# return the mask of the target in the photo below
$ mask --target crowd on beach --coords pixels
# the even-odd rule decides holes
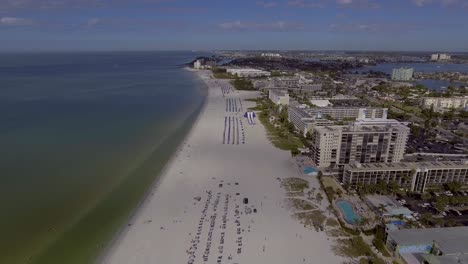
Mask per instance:
[[[257,212],[257,209],[253,209],[245,205],[245,210],[241,211],[241,203],[246,204],[247,198],[241,199],[239,192],[236,192],[238,187],[238,181],[234,184],[229,183],[225,184],[223,180],[218,186],[221,190],[217,191],[209,190],[204,193],[206,197],[205,201],[201,209],[201,214],[196,229],[196,233],[190,233],[191,239],[189,248],[186,252],[188,256],[188,264],[199,262],[199,258],[205,263],[209,261],[212,256],[216,254],[216,263],[222,263],[224,259],[232,260],[243,253],[243,245],[244,235],[246,231],[250,232],[250,225],[243,227],[242,222],[242,217],[252,214],[252,212]],[[221,223],[219,223],[218,211],[222,208]],[[202,201],[201,197],[195,197],[195,201]],[[200,246],[201,241],[205,241],[204,245]],[[230,210],[230,206],[234,206],[234,210]],[[235,241],[234,245],[227,241]],[[200,254],[199,248],[203,249]],[[228,250],[228,254],[224,253]]]

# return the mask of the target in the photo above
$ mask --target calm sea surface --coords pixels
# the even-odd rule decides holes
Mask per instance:
[[[0,263],[75,263],[79,264],[90,263],[122,226],[187,132],[198,114],[204,100],[205,87],[192,73],[181,69],[181,64],[189,61],[199,55],[191,52],[124,52],[118,53],[24,54],[0,54]]]

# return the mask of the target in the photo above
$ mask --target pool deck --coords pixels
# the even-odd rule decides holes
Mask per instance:
[[[373,229],[377,225],[376,216],[371,209],[367,207],[363,201],[357,196],[347,195],[343,195],[343,197],[337,199],[333,202],[333,206],[338,213],[339,219],[343,223],[345,227],[352,229],[357,229],[359,228],[364,230],[368,230]],[[347,222],[343,212],[337,203],[341,201],[346,201],[352,204],[354,212],[362,218],[369,220],[365,225],[361,225],[351,224]]]

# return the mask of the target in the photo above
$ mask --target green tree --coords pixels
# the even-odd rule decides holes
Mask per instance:
[[[419,138],[422,134],[421,128],[420,127],[415,125],[411,125],[411,133],[414,137]]]
[[[336,193],[338,197],[342,197],[343,193],[344,192],[340,189],[339,188],[336,192]]]
[[[286,126],[288,130],[290,133],[294,133],[295,131],[295,127],[293,123],[291,122],[287,122],[287,125]]]
[[[424,222],[422,223],[429,224],[432,222],[433,218],[431,213],[427,212],[425,214],[424,212],[421,216],[421,220]]]
[[[463,185],[461,183],[457,182],[449,182],[451,183],[447,183],[445,187],[449,190],[453,192],[460,191],[460,189],[461,189]]]
[[[299,155],[300,152],[299,151],[297,148],[295,148],[291,150],[291,154],[293,157]]]
[[[450,218],[452,219],[448,219],[446,223],[446,226],[451,227],[457,226],[457,223],[454,219]]]
[[[426,192],[427,193],[423,193],[421,197],[424,201],[428,201],[431,200],[432,196],[430,193]]]
[[[285,123],[288,119],[288,110],[287,106],[282,106],[281,109],[279,116],[279,119],[281,123]]]
[[[444,226],[444,220],[442,218],[439,218],[435,219],[436,226],[437,225],[441,227]]]
[[[440,200],[436,202],[435,206],[436,210],[440,213],[444,212],[445,208],[446,207],[448,203],[447,202],[443,200]]]

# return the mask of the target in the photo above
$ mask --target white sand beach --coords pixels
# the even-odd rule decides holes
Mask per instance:
[[[128,227],[122,232],[102,259],[102,263],[115,264],[137,264],[156,263],[160,264],[183,263],[267,263],[274,264],[297,263],[342,263],[345,259],[336,255],[332,250],[333,239],[325,233],[306,228],[299,221],[292,218],[291,213],[285,206],[286,191],[282,188],[279,179],[302,176],[289,152],[277,149],[268,140],[265,129],[257,119],[253,125],[243,116],[247,108],[254,106],[253,102],[244,101],[244,99],[257,97],[259,92],[233,91],[227,80],[211,79],[211,73],[207,71],[198,71],[208,86],[208,99],[198,119],[176,155],[159,178],[150,194],[131,220]],[[244,198],[248,198],[248,203],[244,205]],[[323,208],[327,205],[323,200]]]

